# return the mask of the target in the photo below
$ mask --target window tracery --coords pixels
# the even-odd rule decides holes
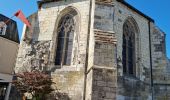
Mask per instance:
[[[55,65],[69,65],[71,64],[72,54],[73,43],[75,28],[75,22],[74,17],[78,14],[74,12],[71,12],[62,17],[59,23],[57,33],[58,33],[57,42],[56,56],[55,61]]]
[[[122,59],[123,69],[123,73],[127,75],[135,75],[136,68],[135,59],[136,59],[135,54],[135,50],[136,52],[135,47],[135,33],[136,35],[135,30],[135,28],[133,24],[129,21],[128,20],[124,23],[123,28],[123,43],[122,48],[123,46],[122,55]]]

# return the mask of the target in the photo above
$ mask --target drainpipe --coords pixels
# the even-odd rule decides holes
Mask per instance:
[[[154,96],[153,92],[154,94],[153,88],[154,90],[153,85],[153,72],[152,67],[153,69],[152,62],[152,53],[151,55],[152,51],[151,36],[151,21],[149,19],[148,23],[149,31],[149,41],[150,55],[150,68],[151,74],[150,75],[151,79],[150,83],[151,81],[151,90],[152,100],[153,100],[154,97],[153,94]]]
[[[91,24],[91,20],[92,6],[92,2],[93,0],[88,1],[90,2],[89,15],[88,29],[87,38],[86,52],[86,59],[85,63],[84,76],[85,74],[84,79],[84,87],[83,100],[87,99],[86,98],[86,86],[87,74],[88,62],[89,48],[89,43],[90,39],[89,41],[90,36]]]

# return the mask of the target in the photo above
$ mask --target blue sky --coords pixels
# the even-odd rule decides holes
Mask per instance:
[[[135,7],[139,10],[143,12],[145,14],[149,16],[155,20],[156,25],[162,29],[166,34],[166,40],[167,52],[169,59],[170,57],[170,25],[169,27],[170,21],[170,15],[169,10],[170,8],[169,3],[170,5],[170,0],[136,0],[126,0],[127,2]],[[37,0],[1,0],[0,7],[0,13],[5,15],[9,17],[11,17],[17,10],[21,9],[25,15],[26,16],[28,16],[34,12],[38,11],[37,10],[37,3],[36,5]],[[16,18],[12,18],[16,21],[17,21],[19,33],[20,37],[21,36],[23,24],[21,21]]]

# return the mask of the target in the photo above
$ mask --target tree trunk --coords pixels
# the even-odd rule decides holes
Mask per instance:
[[[22,100],[26,100],[26,98],[24,94],[22,97]]]

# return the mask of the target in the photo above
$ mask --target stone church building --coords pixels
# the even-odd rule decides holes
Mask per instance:
[[[153,19],[144,14],[123,0],[42,0],[38,2],[38,11],[30,16],[28,18],[32,26],[32,33],[28,27],[24,26],[23,34],[16,63],[15,72],[20,73],[24,71],[29,71],[36,69],[43,71],[48,71],[55,83],[52,88],[56,88],[61,92],[67,94],[68,98],[63,98],[58,100],[170,100],[170,65],[166,55],[165,33],[156,26]]]

